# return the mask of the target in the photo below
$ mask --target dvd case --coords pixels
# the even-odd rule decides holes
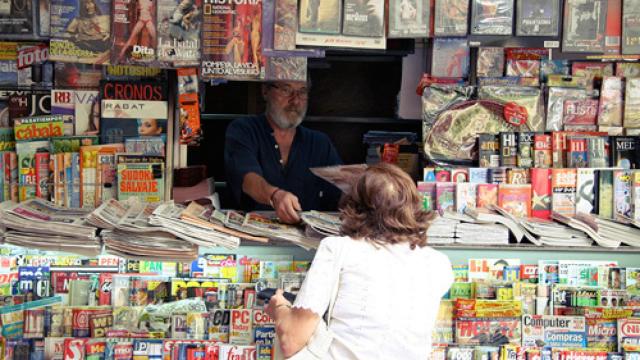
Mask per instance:
[[[564,15],[564,22],[562,46],[563,52],[574,53],[586,52],[589,53],[604,53],[605,45],[605,32],[607,5],[607,0],[568,0],[565,2]]]
[[[342,21],[341,17],[342,11],[342,0],[301,0],[299,4],[299,32],[333,34],[339,34]]]
[[[461,78],[468,76],[469,64],[469,46],[466,38],[434,38],[431,74],[436,77],[446,77]]]
[[[480,47],[478,51],[477,69],[476,73],[478,77],[502,77],[504,74],[504,48],[500,47]]]
[[[388,38],[413,38],[428,37],[430,22],[430,11],[429,0],[390,0],[389,5],[389,19]]]
[[[478,35],[511,35],[512,31],[514,6],[513,0],[472,0],[471,34]]]
[[[435,0],[434,13],[434,36],[466,36],[468,32],[468,24],[469,2],[468,0]]]
[[[384,35],[384,0],[343,0],[343,15],[342,34],[354,36],[373,37],[380,37]]]
[[[622,34],[623,41],[622,42],[622,54],[628,55],[631,54],[640,54],[640,0],[623,0],[623,11]]]
[[[558,36],[559,32],[559,14],[560,10],[559,5],[559,0],[518,0],[517,7],[516,36]]]

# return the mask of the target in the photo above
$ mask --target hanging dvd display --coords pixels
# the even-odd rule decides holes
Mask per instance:
[[[469,70],[469,48],[467,38],[438,38],[434,40],[431,75],[438,77],[461,78],[467,77]]]
[[[559,0],[518,0],[517,7],[516,36],[558,36],[559,32]]]
[[[469,4],[468,0],[435,0],[434,15],[434,36],[466,36],[468,32],[468,20]]]
[[[336,34],[340,33],[342,6],[342,0],[300,0],[299,11],[299,32],[313,33]]]
[[[514,5],[512,0],[472,0],[472,10],[471,33],[475,35],[512,35],[513,15]]]
[[[389,21],[388,38],[416,38],[428,36],[430,13],[429,0],[391,0],[389,3]]]
[[[622,35],[623,39],[622,44],[622,54],[628,55],[633,54],[640,54],[640,0],[623,0],[623,12]]]
[[[607,0],[567,0],[565,4],[564,15],[564,22],[562,46],[563,52],[574,53],[588,52],[589,53],[603,53],[605,44],[605,31],[607,4]]]

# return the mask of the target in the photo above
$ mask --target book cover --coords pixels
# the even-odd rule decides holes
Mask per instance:
[[[613,170],[598,170],[598,177],[599,181],[598,192],[598,214],[602,217],[606,219],[612,219],[614,214],[614,206],[613,208],[614,200],[613,177]]]
[[[428,36],[430,24],[430,10],[429,1],[417,0],[395,0],[389,2],[389,23],[388,38],[418,38]]]
[[[554,168],[552,171],[552,211],[557,212],[563,215],[571,217],[575,216],[576,186],[576,169],[558,169]]]
[[[452,181],[451,170],[450,168],[440,167],[436,167],[435,172],[436,182],[450,182]]]
[[[431,72],[431,75],[437,77],[460,78],[467,78],[469,71],[469,58],[470,52],[468,42],[466,38],[434,38]]]
[[[551,204],[552,190],[551,183],[551,169],[545,168],[531,168],[531,183],[532,187],[531,212],[532,217],[544,219],[550,219],[551,211]]]
[[[506,167],[513,167],[517,166],[518,142],[518,133],[510,132],[503,132],[499,134],[500,142],[500,158],[501,166]]]
[[[560,9],[559,4],[559,0],[532,0],[528,1],[517,1],[516,36],[558,36],[559,32]]]
[[[488,172],[489,172],[487,168],[468,168],[469,176],[468,182],[473,183],[479,184],[482,183],[488,183]]]
[[[605,126],[622,126],[623,114],[623,79],[620,77],[604,76],[601,87],[601,93],[598,112],[598,125]]]
[[[376,0],[370,0],[366,2],[361,0],[343,0],[342,34],[346,35],[372,37],[380,37],[384,35],[384,1]]]
[[[633,137],[617,136],[612,138],[611,161],[612,166],[615,167],[625,169],[634,169],[638,168],[638,162],[636,145],[636,139]]]
[[[35,157],[37,152],[48,152],[49,148],[49,141],[34,141],[30,142],[20,142],[16,144],[16,150],[18,165],[17,171],[18,175],[18,197],[19,201],[22,201],[36,197],[37,179],[35,163]]]
[[[476,204],[477,208],[488,208],[492,205],[498,205],[498,184],[478,184],[477,189],[477,199]]]
[[[338,0],[323,1],[311,0],[301,0],[299,4],[299,32],[332,34],[339,34],[342,21],[342,1]]]
[[[593,169],[583,168],[579,168],[577,171],[576,202],[576,213],[586,213],[588,214],[593,212],[595,208],[595,194],[594,189],[595,174]]]
[[[29,37],[30,38],[35,35],[34,31],[37,27],[34,23],[35,16],[37,9],[36,2],[30,1],[25,1],[14,4],[10,3],[3,4],[0,10],[0,31],[7,36]]]
[[[518,218],[527,218],[531,216],[531,185],[500,184],[498,192],[498,205],[512,215]]]
[[[606,143],[604,138],[600,137],[587,137],[587,154],[588,166],[592,168],[600,168],[607,167],[609,163],[607,154],[606,153]]]
[[[633,206],[631,195],[632,191],[631,186],[631,178],[632,172],[628,170],[613,170],[613,184],[614,206],[614,219],[619,220],[623,220],[626,218],[633,218],[632,208]]]
[[[623,123],[625,128],[640,128],[640,78],[627,78],[626,83],[624,115]]]
[[[159,61],[170,62],[184,62],[198,64],[200,57],[200,31],[202,20],[202,0],[160,0],[157,5],[158,29],[157,33],[158,39],[157,53]]]
[[[469,208],[473,209],[476,208],[477,188],[477,184],[464,182],[456,184],[456,198],[455,202],[456,206],[456,211],[459,213],[464,213],[465,208]]]
[[[551,135],[543,134],[534,134],[534,146],[533,153],[534,163],[534,167],[539,168],[547,168],[551,167],[552,163],[552,146]]]
[[[490,183],[497,184],[506,183],[507,179],[507,168],[505,167],[499,167],[495,168],[491,168],[489,171],[489,177]]]
[[[34,158],[35,162],[34,167],[35,165],[36,187],[36,197],[41,198],[48,200],[50,192],[49,189],[50,186],[49,181],[49,165],[50,161],[48,152],[37,152]]]
[[[167,102],[161,101],[108,100],[102,100],[102,116],[100,122],[100,138],[102,143],[122,143],[126,138],[144,136],[161,136],[166,137],[167,129],[167,119],[168,113]]]
[[[456,184],[451,182],[436,182],[436,209],[444,211],[448,210],[451,211],[455,211],[455,194]]]
[[[640,8],[637,0],[625,0],[623,3],[622,32],[622,54],[640,54]]]
[[[71,0],[52,0],[50,5],[51,9],[51,37],[49,53],[49,59],[53,61],[69,62],[89,64],[103,64],[108,62],[111,46],[110,42],[111,24],[111,0],[93,0],[89,1]]]
[[[504,74],[504,48],[500,47],[480,47],[478,50],[478,55],[476,73],[478,77],[502,77]]]
[[[607,6],[607,2],[603,0],[566,0],[564,8],[564,24],[562,44],[562,52],[569,52],[604,53],[605,47],[604,47]]]
[[[567,160],[567,167],[573,168],[586,167],[588,163],[587,138],[580,136],[569,136],[566,141],[568,145]]]
[[[435,210],[436,208],[435,203],[436,205],[436,186],[435,182],[418,182],[417,187],[418,191],[422,198],[423,209],[427,211]]]
[[[130,197],[138,197],[142,202],[151,203],[157,203],[164,200],[164,164],[158,164],[142,163],[136,164],[124,163],[126,164],[118,163],[117,168],[118,179],[117,190],[117,196],[120,201],[128,199]]]
[[[264,79],[265,73],[265,60],[261,49],[262,29],[262,1],[251,1],[249,2],[226,2],[222,4],[204,4],[205,11],[203,21],[202,39],[204,39],[201,50],[202,54],[201,77],[205,79],[256,80]],[[304,0],[300,9],[300,15],[305,14]],[[341,12],[338,6],[336,14]],[[307,22],[300,21],[301,26]],[[316,1],[319,7],[321,1]],[[336,22],[339,28],[340,22]]]
[[[518,135],[518,147],[517,162],[517,166],[521,168],[531,168],[533,165],[533,159],[534,139],[535,133],[531,132],[520,132]]]
[[[507,168],[507,179],[506,184],[530,184],[530,178],[529,169],[517,168]]]
[[[468,33],[468,25],[469,1],[465,0],[435,0],[434,11],[434,36],[466,36]]]
[[[73,90],[68,90],[52,89],[51,94],[51,115],[60,115],[63,117],[64,125],[64,135],[73,135],[74,111],[73,95]]]
[[[157,2],[144,0],[113,0],[113,12],[111,32],[112,39],[110,57],[111,64],[140,64],[149,63],[156,60],[157,52],[157,36],[158,32],[157,25]]]
[[[514,0],[471,0],[472,11],[471,26],[471,34],[480,35],[511,35],[512,33],[514,6]]]
[[[500,166],[500,143],[497,135],[493,134],[487,134],[483,133],[478,135],[479,147],[479,166],[483,168],[496,168]]]
[[[463,183],[468,182],[469,175],[469,171],[468,168],[458,167],[451,169],[451,182],[459,183]]]

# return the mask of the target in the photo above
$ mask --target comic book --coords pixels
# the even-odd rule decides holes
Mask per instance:
[[[504,48],[500,47],[480,47],[478,50],[478,56],[476,73],[478,77],[502,77],[504,74]]]
[[[111,17],[111,0],[51,0],[51,37],[49,58],[54,61],[69,62],[89,64],[103,64],[108,62],[110,49]]]
[[[419,38],[428,36],[430,23],[430,8],[428,0],[395,0],[389,2],[389,23],[388,38]]]
[[[109,100],[102,100],[101,111],[102,109],[100,124],[100,135],[101,143],[105,144],[114,143],[122,143],[126,138],[142,136],[161,136],[166,139],[167,127],[167,117],[168,113],[167,102],[163,101]]]
[[[471,34],[480,35],[511,35],[513,22],[514,4],[514,0],[471,0],[472,9],[471,28]]]
[[[180,62],[197,63],[200,58],[200,30],[202,22],[202,0],[162,0],[158,2],[158,46],[157,50],[158,54],[158,60],[166,62]]]
[[[110,56],[112,64],[141,64],[153,62],[156,58],[157,42],[157,2],[149,0],[113,0],[113,12],[111,28],[112,37],[111,52]]]
[[[468,33],[468,24],[469,2],[468,0],[435,0],[434,13],[434,36],[466,36]]]
[[[385,27],[384,26],[384,0],[370,0],[366,1],[360,0],[343,0],[343,13],[342,34],[351,36],[374,37],[380,37],[384,36]]]
[[[342,21],[342,0],[328,0],[324,1],[314,0],[301,0],[299,4],[299,18],[298,20],[300,32],[331,34],[336,34],[340,33]]]
[[[264,60],[260,46],[262,34],[262,0],[231,2],[218,5],[213,1],[204,3],[204,13],[202,37],[204,41],[202,49],[202,61],[201,76],[205,79],[222,78],[232,80],[259,80],[264,78]],[[221,31],[220,24],[225,24],[226,28]]]
[[[464,78],[468,75],[469,67],[469,46],[466,38],[435,38],[433,46],[433,53],[431,71],[431,76],[442,77]]]
[[[640,54],[640,1],[636,0],[625,0],[623,3],[622,38],[622,54]]]
[[[8,38],[12,37],[29,39],[34,37],[34,31],[36,27],[34,23],[34,16],[36,13],[38,4],[37,0],[21,0],[19,1],[5,1],[0,6],[0,33],[2,33],[4,38]]]
[[[559,4],[559,0],[531,0],[527,1],[517,1],[516,36],[558,36],[559,32],[560,11]]]
[[[562,46],[562,51],[571,53],[580,52],[599,53],[603,53],[605,48],[605,27],[607,8],[607,0],[568,0],[565,2],[564,15],[564,24]]]

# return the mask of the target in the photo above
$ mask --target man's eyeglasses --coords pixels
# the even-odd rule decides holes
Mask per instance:
[[[296,98],[303,99],[307,99],[308,97],[308,91],[310,91],[306,88],[304,88],[297,90],[296,90],[288,86],[285,86],[271,85],[272,88],[277,90],[281,95],[287,98],[298,97]]]

